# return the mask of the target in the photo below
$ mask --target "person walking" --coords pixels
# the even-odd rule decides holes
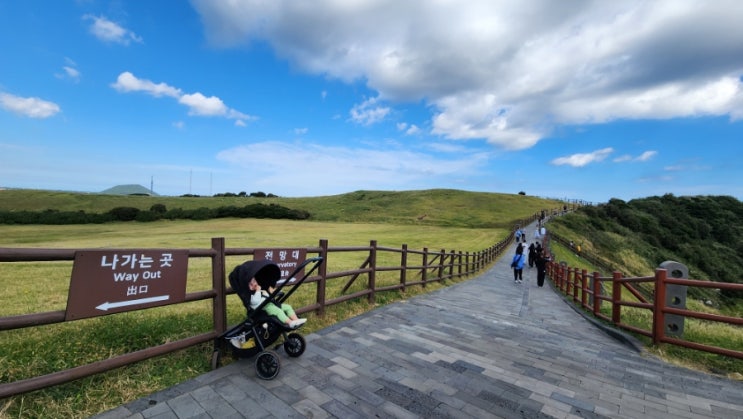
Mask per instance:
[[[514,283],[519,284],[523,282],[523,268],[525,260],[523,252],[523,247],[520,243],[516,248],[516,252],[512,260],[511,267],[513,268],[514,276]]]
[[[534,243],[531,243],[528,248],[528,264],[531,269],[534,265],[535,260],[537,255],[536,251],[536,247]]]
[[[537,270],[537,283],[538,287],[542,287],[544,284],[546,273],[546,265],[549,259],[542,251],[536,256],[535,263]]]

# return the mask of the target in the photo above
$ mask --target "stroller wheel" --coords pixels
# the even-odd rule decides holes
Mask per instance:
[[[211,362],[211,369],[214,370],[220,367],[221,363],[221,354],[219,350],[218,349],[213,352]]]
[[[271,380],[278,375],[280,368],[280,360],[277,354],[272,351],[263,351],[257,357],[255,363],[256,372],[260,379]]]
[[[289,357],[298,357],[303,354],[306,348],[306,343],[304,337],[297,333],[290,333],[287,337],[283,344],[285,351]]]

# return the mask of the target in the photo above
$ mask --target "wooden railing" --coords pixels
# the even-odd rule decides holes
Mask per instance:
[[[506,250],[513,239],[512,235],[502,241],[481,251],[469,252],[442,249],[438,251],[408,249],[407,245],[397,248],[378,246],[377,241],[371,241],[369,246],[349,247],[330,247],[327,240],[320,240],[318,247],[305,248],[307,254],[316,254],[323,258],[324,262],[313,276],[307,278],[301,287],[315,284],[315,302],[296,309],[298,313],[314,312],[321,316],[326,312],[327,307],[356,299],[365,298],[371,303],[375,302],[378,293],[401,290],[414,286],[424,287],[428,284],[464,277],[480,272],[491,264]],[[214,340],[227,329],[226,296],[234,292],[225,283],[225,260],[227,256],[254,256],[254,248],[226,248],[224,238],[214,238],[209,249],[188,249],[188,258],[211,258],[211,289],[186,294],[183,303],[204,300],[212,300],[212,331],[198,335],[41,376],[0,384],[0,398],[16,395],[57,385],[124,366]],[[74,261],[77,252],[87,249],[58,249],[0,248],[0,264],[19,262]],[[64,310],[0,317],[0,332],[8,330],[35,327],[69,321]],[[356,252],[366,256],[358,268],[346,271],[328,272],[327,267],[334,254]],[[340,296],[330,296],[328,292],[328,282],[347,278]],[[381,254],[387,256],[383,260],[390,260],[389,254],[399,256],[399,265],[384,266],[379,263]],[[378,281],[378,275],[384,272],[397,272],[397,281]],[[363,277],[367,280],[365,285],[355,292],[346,293],[356,281]]]
[[[666,299],[669,285],[704,288],[722,291],[743,291],[743,284],[726,283],[669,277],[667,269],[657,268],[653,276],[641,277],[623,277],[621,273],[615,271],[611,277],[603,277],[597,272],[590,274],[585,269],[573,268],[554,262],[548,262],[547,276],[553,281],[556,288],[572,300],[574,304],[596,317],[617,327],[650,338],[654,344],[666,343],[743,360],[743,342],[733,348],[723,348],[708,342],[695,342],[674,335],[679,326],[668,320],[673,316],[681,316],[681,322],[688,318],[697,319],[743,327],[743,318],[712,314],[668,305]],[[631,323],[622,317],[622,307],[633,307],[649,311],[651,325],[646,328]],[[650,288],[651,298],[647,298],[637,290],[636,284],[644,284],[646,289]],[[623,299],[623,289],[627,290],[635,299]],[[603,309],[603,302],[609,302],[609,310]]]

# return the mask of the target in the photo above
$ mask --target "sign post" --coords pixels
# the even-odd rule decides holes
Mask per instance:
[[[254,254],[254,260],[270,260],[276,264],[281,270],[281,281],[291,280],[290,276],[298,266],[306,260],[306,249],[255,249]],[[304,274],[303,270],[294,274],[300,277]]]
[[[187,281],[188,250],[136,249],[109,249],[107,250],[89,250],[76,252],[71,279],[65,321],[75,320],[177,303],[184,301]]]

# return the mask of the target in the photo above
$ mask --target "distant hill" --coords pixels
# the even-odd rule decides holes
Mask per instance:
[[[112,189],[103,193],[88,194],[32,190],[8,190],[0,192],[0,211],[84,211],[88,213],[102,214],[119,207],[132,207],[148,212],[154,204],[162,205],[169,210],[181,209],[185,211],[206,208],[234,207],[241,208],[251,204],[277,205],[294,210],[309,212],[312,221],[399,224],[413,224],[425,226],[445,226],[456,227],[510,229],[516,222],[545,210],[549,211],[564,207],[564,202],[523,195],[441,189],[412,191],[359,191],[338,195],[298,198],[234,196],[206,197],[123,195],[133,191],[116,191]]]
[[[133,184],[127,185],[119,185],[105,190],[101,192],[102,194],[117,195],[138,195],[155,196],[159,196],[158,194],[145,187],[141,185]]]

